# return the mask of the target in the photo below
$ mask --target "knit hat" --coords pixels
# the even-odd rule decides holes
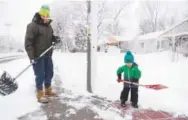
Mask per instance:
[[[126,63],[130,62],[128,63],[133,63],[134,61],[134,57],[131,51],[127,51],[127,52],[124,57],[124,62]]]
[[[42,16],[50,17],[50,9],[48,5],[42,5],[40,9],[39,14]]]

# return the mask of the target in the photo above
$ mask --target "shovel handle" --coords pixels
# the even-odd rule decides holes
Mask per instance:
[[[13,82],[14,81],[21,75],[31,66],[35,63],[33,62],[32,62],[19,73],[13,78]],[[36,60],[37,61],[38,60],[43,56],[50,50],[54,47],[55,43],[53,42],[51,46],[42,53]]]
[[[148,87],[142,84],[140,84],[133,82],[122,80],[122,82],[123,82],[135,85],[139,86]]]
[[[140,84],[133,82],[122,80],[120,81],[123,82],[136,85],[139,86],[140,86],[151,89],[155,90],[159,90],[164,89],[169,87],[159,84],[147,85]]]

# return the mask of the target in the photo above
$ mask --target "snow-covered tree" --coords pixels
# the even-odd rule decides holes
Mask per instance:
[[[87,29],[84,25],[80,24],[77,26],[77,32],[75,38],[75,44],[78,49],[82,51],[86,51],[87,49]]]
[[[143,14],[142,18],[143,18],[141,21],[140,26],[142,33],[146,33],[153,32],[157,31],[158,29],[159,18],[161,13],[159,12],[161,12],[160,9],[160,2],[158,0],[154,1],[150,1],[148,0],[143,2],[142,3],[143,12],[142,16]]]
[[[1,35],[0,38],[0,52],[9,52],[13,51],[17,52],[20,51],[18,52],[24,51],[24,47],[22,41],[21,43],[20,39],[18,40],[14,37],[5,35]]]
[[[150,0],[145,0],[140,2],[141,4],[141,8],[140,21],[140,25],[141,33],[143,34],[151,32],[154,32],[166,29],[173,26],[173,25],[178,23],[183,20],[183,16],[185,16],[186,15],[185,8],[184,4],[187,2],[183,1],[172,1],[174,2],[169,1],[155,0],[154,1]],[[176,7],[179,6],[178,10],[174,9],[174,7]]]
[[[64,4],[60,4],[61,1],[55,1],[52,5],[52,12],[53,24],[54,32],[60,35],[62,39],[62,44],[65,44],[60,47],[66,47],[69,49],[76,47],[80,46],[79,47],[83,45],[84,42],[85,45],[85,40],[84,38],[82,43],[81,41],[80,44],[82,45],[78,45],[78,41],[82,40],[82,39],[77,39],[81,37],[81,35],[86,35],[82,33],[79,32],[83,30],[83,26],[86,26],[87,16],[87,6],[86,1],[73,1],[65,2]],[[132,2],[128,1],[120,1],[116,2],[110,1],[99,1],[97,2],[98,6],[98,23],[97,27],[98,31],[98,40],[102,37],[107,33],[115,35],[122,35],[123,31],[124,33],[126,29],[122,24],[122,21],[121,16],[125,16],[123,14],[129,4]],[[111,4],[115,4],[113,8],[111,8]],[[66,43],[67,39],[69,39],[69,44]],[[71,38],[69,37],[71,34]],[[68,47],[65,45],[69,45]],[[64,48],[62,48],[63,50],[64,52]],[[81,24],[81,27],[77,27],[80,26]],[[82,46],[81,49],[83,49]]]
[[[79,28],[76,26],[81,23],[86,24],[86,5],[81,1],[69,2],[65,2],[65,4],[60,4],[61,1],[55,1],[52,5],[53,9],[52,10],[52,17],[54,20],[52,25],[54,29],[54,33],[59,36],[60,36],[62,41],[61,48],[62,51],[66,51],[70,50],[75,47],[75,39],[74,39],[76,35]]]

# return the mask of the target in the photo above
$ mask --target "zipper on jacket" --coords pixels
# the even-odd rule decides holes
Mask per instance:
[[[46,41],[48,44],[47,48],[48,47],[51,47],[49,45],[48,36],[48,26],[45,26],[46,32],[46,40],[48,41]]]
[[[128,79],[130,83],[130,81],[130,72],[128,67]],[[130,85],[129,83],[129,88],[130,86]]]

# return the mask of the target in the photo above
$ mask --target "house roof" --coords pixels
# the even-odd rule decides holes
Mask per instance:
[[[166,34],[172,30],[185,23],[188,22],[188,18],[186,19],[185,19],[181,22],[171,27],[163,32],[159,37],[162,37],[166,35],[164,34]],[[181,34],[181,33],[180,32],[180,34]]]
[[[181,32],[183,33],[171,34],[172,35],[168,34],[163,36],[164,37],[173,37],[177,36],[188,35],[188,32]]]
[[[132,38],[128,36],[112,36],[118,41],[129,41],[133,39],[134,38]]]
[[[98,44],[107,44],[105,43],[112,44],[117,43],[121,41],[127,41],[129,40],[125,37],[121,36],[112,36],[114,35],[108,37],[104,37],[98,41]]]
[[[143,35],[138,36],[137,39],[138,40],[142,40],[155,39],[159,37],[164,31],[156,31],[158,32],[154,32]]]
[[[170,37],[177,36],[181,35],[188,34],[188,30],[187,32],[181,32],[180,30],[180,33],[176,33],[168,34],[169,32],[183,24],[187,22],[188,22],[188,19],[186,19],[181,22],[173,26],[168,29],[162,31],[154,32],[143,35],[138,36],[137,39],[138,40],[142,40],[155,39],[161,37]]]
[[[105,42],[106,44],[105,39],[99,39],[98,42],[98,44],[105,44]]]

